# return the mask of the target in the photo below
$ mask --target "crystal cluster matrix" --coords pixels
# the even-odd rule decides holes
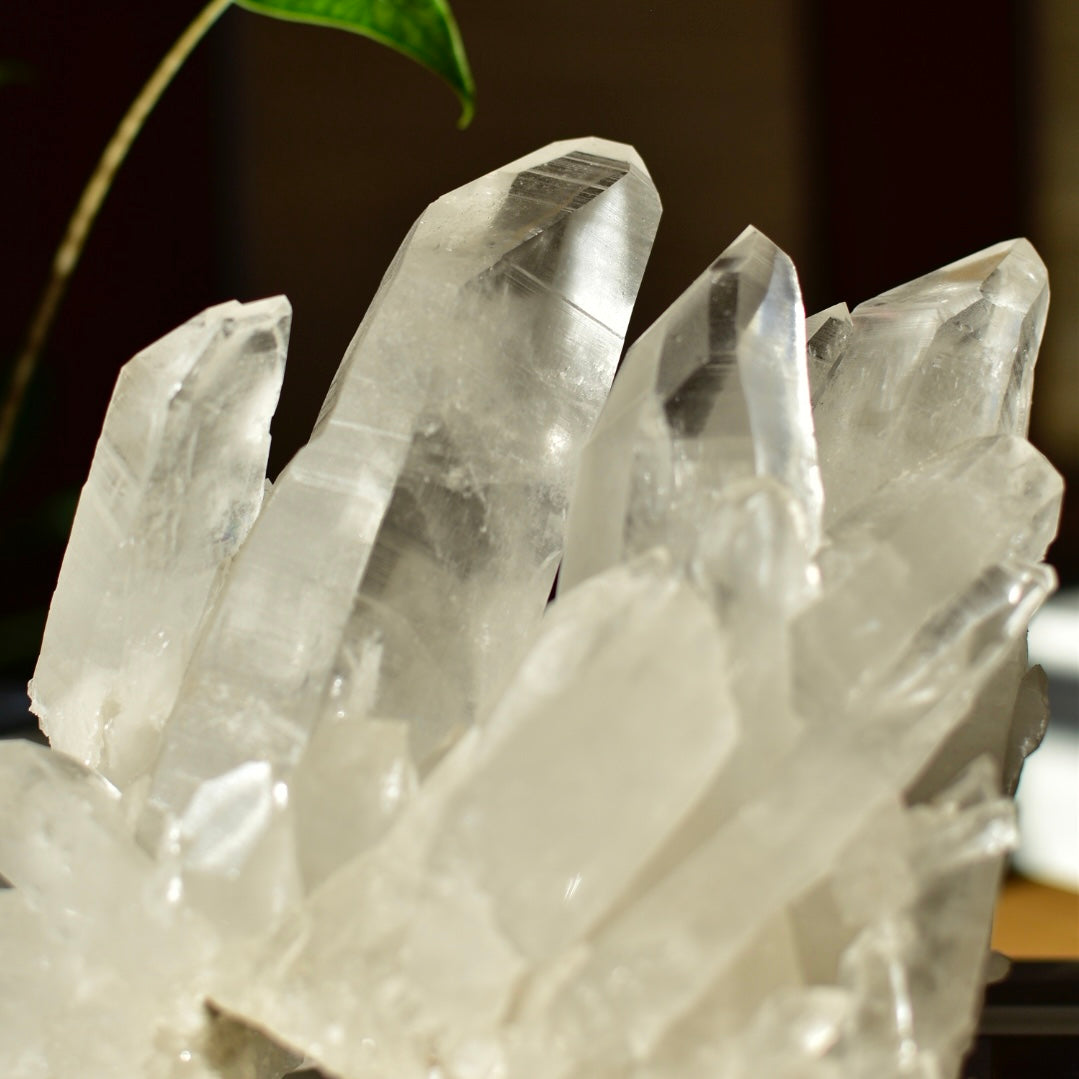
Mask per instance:
[[[137,356],[121,372],[73,528],[30,695],[52,746],[0,743],[0,1066],[6,1076],[275,1079],[299,1070],[342,1079],[704,1079],[953,1077],[974,1029],[1001,861],[1016,839],[1011,793],[1046,720],[1044,677],[1026,666],[1025,625],[1054,582],[1042,560],[1060,511],[1061,479],[1025,439],[1033,370],[1049,297],[1044,267],[1026,240],[1006,242],[849,309],[843,303],[807,319],[791,259],[753,227],[734,240],[617,363],[660,213],[649,173],[631,147],[587,138],[550,146],[435,201],[411,230],[343,359],[310,439],[270,487],[265,478],[268,428],[284,365],[290,311],[284,298],[214,307]]]

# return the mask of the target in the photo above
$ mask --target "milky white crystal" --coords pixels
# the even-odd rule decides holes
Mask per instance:
[[[225,303],[207,310],[135,356],[120,373],[77,511],[31,688],[32,707],[53,744],[123,785],[149,768],[192,650],[203,613],[257,514],[262,500],[271,419],[281,385],[292,310],[283,296],[247,304]]]
[[[745,1038],[710,1038],[702,1015],[695,1016],[694,1040],[675,1042],[682,1074],[709,1066],[723,1075],[747,1077],[761,1073],[818,1077],[845,1075],[956,1075],[980,1003],[987,928],[1004,853],[1015,843],[1014,806],[998,794],[991,766],[978,764],[930,804],[909,809],[893,802],[871,819],[834,862],[831,872],[796,906],[790,922],[806,986],[785,985],[758,1009]]]
[[[818,559],[823,581],[821,597],[792,624],[798,664],[796,675],[802,714],[829,724],[843,717],[866,719],[864,709],[889,702],[896,692],[920,692],[936,658],[959,638],[958,604],[968,592],[973,601],[985,588],[999,592],[999,576],[1021,580],[1044,552],[1055,531],[1062,490],[1060,476],[1030,444],[1014,435],[967,441],[887,483],[836,525]],[[967,667],[957,663],[956,676]]]
[[[99,775],[60,753],[28,743],[0,742],[0,865],[14,889],[0,892],[0,1002],[4,1028],[0,1043],[0,1065],[5,1075],[24,1077],[140,1075],[167,1077],[180,1054],[194,1047],[202,1032],[206,968],[216,945],[207,928],[177,902],[168,866],[157,865],[135,842],[117,791]]]
[[[262,830],[240,803],[262,803],[277,781],[288,781],[319,718],[347,710],[407,722],[414,765],[426,768],[491,700],[509,672],[547,599],[559,557],[567,502],[576,457],[608,390],[658,219],[659,203],[647,173],[633,149],[598,139],[553,145],[441,198],[421,216],[401,248],[337,372],[312,438],[281,475],[210,617],[168,724],[150,795],[150,815],[179,823],[181,842],[216,833],[212,804],[220,803],[222,815],[245,813],[253,843]],[[274,777],[246,788],[232,775],[252,758],[266,763]],[[197,799],[207,811],[196,824],[181,821]],[[255,856],[235,846],[231,862]]]

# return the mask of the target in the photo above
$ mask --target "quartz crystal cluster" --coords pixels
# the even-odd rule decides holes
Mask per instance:
[[[849,310],[842,304],[806,320],[792,261],[758,230],[746,229],[631,348],[610,388],[660,212],[648,172],[630,147],[591,139],[553,145],[433,202],[406,239],[345,356],[311,437],[270,489],[264,478],[269,420],[282,374],[290,309],[282,298],[213,308],[137,356],[122,372],[80,504],[30,695],[52,746],[0,744],[0,1041],[5,1076],[274,1079],[298,1070],[344,1079],[782,1079],[955,1076],[978,1013],[998,873],[1015,836],[1011,791],[1046,722],[1043,676],[1026,668],[1025,625],[1054,582],[1041,560],[1056,527],[1061,480],[1025,439],[1033,366],[1048,304],[1045,268],[1025,240],[1001,244]]]

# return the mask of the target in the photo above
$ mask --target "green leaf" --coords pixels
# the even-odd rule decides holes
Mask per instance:
[[[361,34],[390,47],[415,60],[448,82],[460,99],[462,111],[458,126],[466,128],[474,112],[475,87],[457,26],[447,0],[234,0],[238,5],[251,11],[279,18],[340,28]]]

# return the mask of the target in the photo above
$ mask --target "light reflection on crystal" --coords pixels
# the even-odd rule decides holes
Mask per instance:
[[[54,746],[94,767],[123,787],[151,766],[158,748],[160,731],[172,707],[202,619],[226,569],[260,510],[269,444],[269,424],[281,385],[292,310],[284,296],[244,305],[232,301],[207,310],[134,357],[121,371],[79,506],[31,688],[32,707]]]
[[[32,745],[0,744],[0,938],[0,1070],[9,1075],[132,1075],[158,1079],[278,1079],[306,1060],[340,1079],[578,1079],[582,1076],[845,1079],[955,1076],[978,1009],[995,886],[1017,833],[1010,791],[1045,726],[1045,677],[1026,668],[1025,625],[1055,580],[1041,561],[1059,513],[1060,478],[1023,437],[1045,302],[1044,268],[1025,240],[997,246],[855,308],[838,305],[806,321],[791,260],[757,230],[746,230],[634,347],[600,413],[659,209],[644,167],[629,148],[585,139],[543,150],[436,202],[407,239],[331,388],[312,439],[275,486],[248,539],[224,570],[254,511],[214,516],[224,578],[152,771],[147,757],[116,786],[84,764]],[[169,496],[170,459],[186,444],[169,401],[148,412],[120,386],[95,468],[122,488],[137,476],[114,430],[170,429],[141,492],[166,522],[185,519]],[[280,366],[281,303],[214,310],[177,332],[204,361],[254,315],[270,320],[238,353]],[[560,598],[541,618],[576,472]],[[143,637],[157,658],[186,648],[159,625]],[[114,763],[96,703],[81,730]],[[76,638],[67,598],[54,605],[54,639]],[[64,581],[91,588],[74,538]],[[71,668],[78,695],[117,679]],[[146,606],[101,577],[113,605]],[[270,375],[245,375],[263,410]],[[184,566],[184,543],[158,545]],[[42,687],[63,665],[41,666]]]

